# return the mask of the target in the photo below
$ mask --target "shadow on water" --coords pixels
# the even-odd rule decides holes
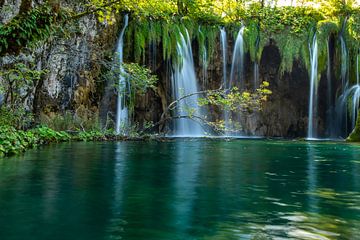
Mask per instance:
[[[334,143],[253,140],[189,139],[170,139],[165,142],[74,143],[51,146],[28,152],[24,155],[0,160],[0,239],[140,239],[333,239],[360,239],[360,146],[338,142]]]

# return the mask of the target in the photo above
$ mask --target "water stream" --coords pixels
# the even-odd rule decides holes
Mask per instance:
[[[124,37],[125,31],[128,25],[128,15],[125,15],[124,20],[124,25],[120,33],[116,51],[120,68],[120,72],[118,80],[118,87],[117,92],[118,90],[117,101],[116,123],[115,129],[117,134],[125,134],[125,132],[122,132],[121,128],[126,126],[128,123],[128,109],[126,105],[126,95],[128,89],[125,76],[123,74],[123,69],[122,65],[123,61],[123,57]]]
[[[238,86],[241,90],[244,86],[244,39],[243,37],[245,26],[242,26],[239,31],[236,39],[234,48],[233,53],[231,69],[230,76],[230,82],[229,86]]]
[[[180,40],[177,44],[177,52],[179,61],[174,63],[172,77],[172,81],[174,100],[179,100],[176,110],[177,118],[174,122],[174,136],[183,137],[195,137],[204,136],[204,131],[200,123],[201,111],[198,102],[199,94],[193,94],[199,92],[199,89],[197,85],[197,78],[195,72],[194,62],[190,37],[188,32],[186,29],[185,33],[180,33]]]
[[[226,29],[223,27],[221,28],[220,29],[220,40],[222,56],[223,66],[223,73],[222,71],[223,77],[223,87],[226,92],[229,88],[230,88],[228,80],[227,71],[227,56],[228,56],[227,52],[228,48],[227,35]],[[224,123],[225,128],[224,135],[228,135],[230,134],[228,130],[230,127],[229,118],[230,120],[230,113],[229,111],[225,109],[223,113]]]
[[[313,139],[317,137],[317,109],[318,81],[318,46],[316,34],[315,34],[312,41],[310,48],[310,62],[311,66],[310,79],[310,85],[309,104],[308,125],[308,131],[307,138],[309,139]]]

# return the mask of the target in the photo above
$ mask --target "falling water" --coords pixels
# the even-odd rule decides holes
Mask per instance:
[[[226,30],[223,26],[220,30],[220,36],[221,46],[223,65],[223,87],[225,90],[226,92],[229,87],[229,84],[227,80],[227,51],[228,47],[227,42],[227,35]],[[226,130],[229,129],[230,122],[229,124],[230,113],[228,110],[224,110],[223,115],[224,122],[225,128],[225,135],[229,135],[229,132]]]
[[[245,27],[243,26],[242,26],[237,36],[233,53],[233,54],[230,77],[230,86],[233,84],[237,84],[242,88],[244,84],[243,82],[244,68],[244,40],[243,35]]]
[[[122,65],[123,61],[123,50],[124,34],[126,29],[128,25],[128,15],[125,15],[124,20],[124,25],[120,33],[116,52],[117,52],[119,64],[120,66],[120,73],[118,81],[118,86],[117,105],[116,126],[116,133],[120,135],[120,130],[122,125],[126,125],[128,121],[128,109],[125,103],[126,93],[126,80],[122,73],[123,71]]]
[[[332,80],[332,74],[331,69],[332,71],[331,59],[330,40],[328,40],[327,45],[327,109],[327,116],[326,114],[327,120],[326,119],[327,125],[327,132],[329,137],[335,137],[334,128],[335,130],[334,123],[334,112],[333,99]]]
[[[207,89],[207,84],[208,76],[207,72],[208,68],[208,55],[206,45],[204,44],[200,52],[201,52],[201,60],[200,62],[202,66],[202,83],[203,89]],[[202,31],[201,32],[201,28],[199,25],[198,31],[202,38],[206,38],[205,37]]]
[[[317,100],[318,70],[318,46],[316,34],[315,33],[310,49],[310,62],[311,64],[310,83],[309,108],[308,123],[308,139],[311,139],[316,138],[316,134],[317,126],[316,122],[317,114]]]
[[[340,114],[345,115],[347,115],[347,111],[349,111],[351,115],[351,129],[354,129],[355,126],[358,113],[359,104],[360,100],[360,85],[357,84],[348,89],[339,97],[338,102],[339,108],[344,110],[345,111]]]
[[[223,87],[226,88],[227,88],[227,34],[225,28],[221,28],[220,30],[220,34],[221,48],[222,52],[223,68]]]
[[[157,64],[157,42],[153,40],[150,40],[148,44],[148,53],[149,51],[148,62],[150,67],[153,72],[157,71],[156,70]]]
[[[341,73],[342,89],[343,93],[345,92],[348,86],[348,53],[345,40],[344,39],[342,35],[340,36],[341,50]]]
[[[348,75],[348,52],[345,40],[344,39],[343,35],[340,35],[341,55],[341,94],[339,98],[337,99],[336,108],[336,128],[338,136],[346,136],[348,133],[348,112],[347,105],[346,100],[347,102],[350,95],[349,95],[351,91],[350,91],[349,86]],[[345,25],[345,23],[344,22],[343,29]]]
[[[357,85],[359,85],[359,79],[360,81],[359,77],[360,79],[359,73],[360,75],[359,70],[359,61],[360,49],[358,49],[358,53],[356,59],[356,75]]]
[[[208,88],[207,87],[207,80],[208,79],[207,70],[208,66],[207,57],[208,59],[207,54],[207,50],[205,46],[203,46],[202,63],[202,78],[203,78],[202,80],[204,89]]]
[[[175,63],[173,69],[174,69],[172,78],[173,84],[173,93],[176,100],[194,93],[198,93],[197,79],[195,73],[194,63],[191,43],[188,31],[186,30],[185,36],[180,32],[180,40],[177,44],[177,52],[179,56],[179,62]],[[189,97],[187,97],[179,101],[176,110],[178,119],[175,122],[175,136],[203,136],[204,134],[202,127],[195,117],[200,117],[200,109],[198,105],[198,95],[196,94]],[[189,115],[191,115],[193,119],[188,119]]]
[[[259,86],[260,85],[259,80],[259,65],[255,60],[254,65],[254,87],[255,91]]]

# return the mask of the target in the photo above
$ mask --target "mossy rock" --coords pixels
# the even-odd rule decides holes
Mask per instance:
[[[360,142],[360,116],[358,116],[355,128],[354,129],[347,139],[347,141],[352,142]]]

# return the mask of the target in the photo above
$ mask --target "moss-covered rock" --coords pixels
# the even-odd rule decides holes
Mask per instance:
[[[352,142],[360,142],[360,116],[358,116],[355,128],[354,129],[347,139],[347,141]]]

